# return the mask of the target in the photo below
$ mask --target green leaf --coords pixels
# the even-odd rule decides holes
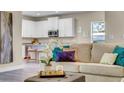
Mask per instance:
[[[52,60],[52,59],[51,57],[48,61],[48,65],[50,65],[50,63]]]

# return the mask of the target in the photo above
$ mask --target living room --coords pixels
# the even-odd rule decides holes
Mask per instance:
[[[24,92],[31,93],[52,93],[50,92],[59,93],[64,93],[68,92],[75,93],[124,93],[124,42],[124,5],[124,0],[60,0],[1,0],[0,3],[0,67],[0,92],[3,93],[26,93]]]
[[[1,11],[1,19],[4,19],[4,15],[9,15],[12,22],[10,28],[12,38],[13,38],[10,44],[12,48],[11,52],[10,61],[1,61],[0,70],[0,81],[7,82],[16,81],[14,82],[27,81],[31,81],[30,77],[38,75],[41,70],[50,69],[54,70],[59,69],[63,70],[68,76],[68,72],[74,75],[78,76],[82,78],[81,82],[120,82],[124,80],[124,73],[123,62],[121,58],[121,62],[123,63],[115,64],[117,57],[114,53],[118,52],[114,50],[118,47],[123,50],[124,32],[123,34],[124,26],[123,28],[124,20],[123,21],[124,12],[122,11],[74,11],[24,11],[20,12],[15,11],[11,12]],[[73,55],[73,61],[76,62],[67,61],[68,58],[66,58],[69,54],[65,56],[64,62],[62,61],[52,62],[59,59],[55,59],[50,62],[50,68],[46,68],[49,61],[46,57],[47,53],[50,59],[53,58],[54,52],[55,47],[58,47],[65,53],[71,52]],[[11,78],[14,74],[16,72],[15,78]],[[22,79],[18,75],[21,73]],[[52,79],[48,82],[54,82]],[[46,64],[43,62],[47,60]],[[71,81],[75,81],[70,79],[69,79]],[[46,80],[41,80],[44,82]],[[5,51],[8,48],[6,47]],[[37,49],[41,49],[40,51]],[[110,56],[110,58],[107,57]],[[2,25],[2,20],[1,23]],[[2,60],[3,56],[1,59]]]
[[[124,93],[124,65],[123,61],[124,41],[124,13],[124,9],[123,0],[113,0],[115,1],[107,0],[1,0],[0,3],[0,39],[0,60],[0,88],[1,92],[8,93],[8,92],[17,93],[27,92],[28,93],[37,93],[41,92],[48,93],[54,92],[55,93],[67,93],[65,92],[78,93]]]

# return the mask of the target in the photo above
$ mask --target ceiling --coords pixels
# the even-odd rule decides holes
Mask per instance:
[[[40,17],[49,16],[56,15],[69,14],[74,13],[85,12],[83,11],[24,11],[21,13],[25,16],[36,17]]]

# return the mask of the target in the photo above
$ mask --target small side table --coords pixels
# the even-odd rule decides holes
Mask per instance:
[[[31,60],[35,60],[33,61],[39,62],[39,54],[41,53],[45,53],[48,57],[48,51],[46,49],[44,50],[31,49],[28,50],[28,56],[30,52],[33,52],[35,54],[35,58],[34,59],[30,59],[27,61]]]
[[[31,55],[29,53],[34,53],[35,54],[35,58],[32,59],[31,57],[28,61],[31,60],[35,60],[33,61],[38,62],[39,58],[38,50],[36,49],[28,49],[28,56]]]

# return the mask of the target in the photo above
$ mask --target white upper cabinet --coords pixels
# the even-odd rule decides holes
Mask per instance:
[[[36,23],[36,28],[37,30],[36,37],[48,37],[48,21],[39,21],[37,22]]]
[[[48,19],[48,30],[50,31],[54,31],[58,30],[59,20],[59,18],[57,17],[51,17],[49,18]]]
[[[74,26],[74,19],[72,18],[66,18],[64,19],[60,19],[59,22],[59,37],[74,37],[75,33]]]
[[[22,37],[32,37],[35,29],[35,22],[33,21],[26,20],[22,20]]]
[[[32,21],[26,20],[22,20],[22,37],[38,38],[47,37],[48,37],[48,21]]]
[[[24,20],[23,18],[22,23],[22,37],[37,38],[47,38],[48,36],[48,31],[57,31],[58,29],[59,33],[59,37],[74,37],[75,33],[74,24],[74,20],[75,19],[71,18],[58,19],[58,17],[54,17],[52,18],[48,18],[48,20],[42,21],[36,21]]]

